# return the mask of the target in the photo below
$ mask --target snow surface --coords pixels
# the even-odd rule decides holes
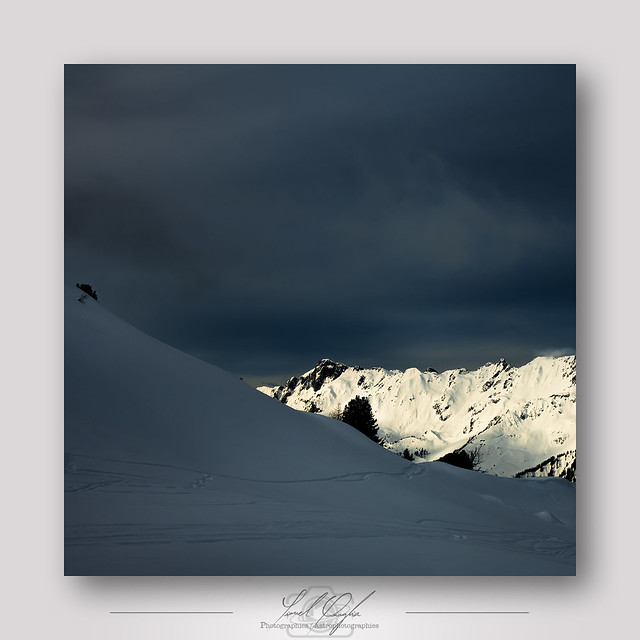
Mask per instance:
[[[440,373],[409,368],[405,371],[389,371],[382,368],[365,369],[322,360],[310,371],[280,387],[260,387],[259,390],[294,408],[307,411],[315,409],[326,415],[334,414],[357,395],[369,398],[385,447],[399,454],[406,448],[412,453],[418,452],[416,462],[434,461],[458,449],[477,452],[479,456],[478,470],[496,475],[510,477],[534,468],[555,456],[555,464],[544,467],[547,472],[560,476],[575,461],[576,441],[576,356],[562,357],[538,357],[520,368],[512,367],[503,360],[469,371],[458,369]]]
[[[507,479],[463,470],[441,463],[414,465],[379,446],[347,425],[323,416],[298,412],[277,402],[223,371],[154,340],[118,318],[90,298],[81,303],[79,290],[65,286],[65,574],[70,575],[573,575],[575,571],[575,485],[558,478]]]

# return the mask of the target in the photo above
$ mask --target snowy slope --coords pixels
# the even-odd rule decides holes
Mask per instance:
[[[352,367],[322,359],[316,367],[298,378],[291,378],[285,386],[258,388],[263,392],[294,408],[329,415],[342,408],[356,395],[368,397],[386,447],[398,454],[407,449],[416,455],[416,462],[432,461],[458,449],[478,452],[480,460],[478,469],[492,474],[511,477],[533,468],[554,456],[558,463],[547,469],[555,475],[565,475],[571,466],[575,469],[576,417],[575,356],[562,357],[539,357],[519,368],[512,367],[503,360],[488,364],[474,371],[460,369],[438,373],[432,370],[424,372],[411,368],[403,372]]]
[[[78,289],[65,288],[65,574],[96,575],[430,575],[575,574],[575,485],[555,478],[505,479],[458,469],[442,463],[414,465],[376,445],[349,426],[322,416],[302,413],[278,403],[217,368],[186,355],[151,338],[118,319],[90,298],[80,303]]]

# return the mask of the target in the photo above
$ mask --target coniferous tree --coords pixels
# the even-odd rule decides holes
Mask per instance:
[[[346,423],[356,428],[375,442],[379,444],[377,420],[376,421],[368,398],[357,396],[346,405],[342,414],[342,420]]]
[[[438,461],[445,462],[465,469],[474,470],[481,461],[479,452],[476,450],[466,451],[461,449],[453,452],[449,453],[438,459]]]
[[[81,283],[76,283],[76,287],[83,291],[86,295],[87,294],[93,298],[97,301],[98,299],[96,291],[92,288],[90,284],[85,283],[79,284]]]

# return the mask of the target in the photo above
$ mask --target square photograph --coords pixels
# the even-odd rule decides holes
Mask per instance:
[[[64,92],[64,299],[64,507],[65,575],[228,576],[550,576],[576,573],[576,65],[65,65]]]

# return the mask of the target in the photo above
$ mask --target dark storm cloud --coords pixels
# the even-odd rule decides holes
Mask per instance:
[[[525,360],[541,350],[575,346],[575,69],[570,66],[68,66],[65,75],[65,175],[66,271],[69,281],[92,281],[105,304],[146,331],[231,370],[254,378],[284,375],[307,369],[322,356],[385,366],[470,366],[502,356]]]

